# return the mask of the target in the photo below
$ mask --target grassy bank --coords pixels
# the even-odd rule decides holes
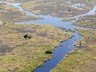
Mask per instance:
[[[76,44],[76,46],[75,50],[71,52],[71,53],[67,55],[67,57],[58,64],[57,67],[52,70],[52,72],[95,72],[96,68],[96,30],[94,29],[89,29],[85,30],[79,30],[79,33],[83,35],[83,39]],[[81,45],[78,44],[81,42]]]
[[[51,58],[52,54],[46,54],[46,51],[53,51],[56,45],[57,46],[60,42],[61,41],[66,40],[70,38],[72,35],[73,34],[69,33],[66,32],[51,26],[47,25],[24,25],[9,23],[5,23],[4,25],[0,25],[0,72],[29,72],[33,71],[36,67],[42,65],[44,61],[50,58]],[[25,39],[24,36],[25,35],[27,34],[31,36],[31,38],[29,39]]]

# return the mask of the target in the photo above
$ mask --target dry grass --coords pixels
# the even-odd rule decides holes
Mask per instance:
[[[29,72],[33,71],[36,67],[42,65],[44,61],[50,58],[51,58],[52,54],[45,54],[45,52],[49,50],[52,51],[54,50],[55,46],[56,46],[61,42],[59,41],[66,40],[71,37],[71,34],[56,28],[48,25],[47,26],[45,25],[21,25],[10,23],[6,23],[5,25],[1,26],[0,27],[0,45],[1,43],[0,48],[0,72]],[[28,34],[32,36],[32,38],[31,39],[27,39],[27,40],[23,38],[24,34]]]
[[[36,0],[30,0],[26,2],[23,2],[22,5],[23,9],[30,11],[36,14],[43,14],[50,15],[58,17],[61,17],[65,19],[68,18],[78,15],[80,15],[80,14],[88,12],[93,6],[93,4],[92,3],[85,0],[86,1],[82,0],[67,0],[69,1],[63,0],[58,0],[60,1],[56,0],[55,1],[51,0],[49,1],[47,0],[48,1],[42,0],[43,1]],[[71,6],[76,3],[82,3],[87,4],[83,7],[82,7],[81,11],[78,7],[77,9]]]
[[[90,15],[88,16],[82,17],[77,21],[77,25],[84,27],[91,28],[95,28],[96,30],[96,15]]]
[[[20,21],[31,20],[38,19],[38,17],[34,17],[26,16],[24,12],[20,12],[19,9],[11,5],[9,5],[5,3],[0,3],[0,20],[7,21],[11,22],[9,21],[13,22]]]
[[[77,45],[80,43],[78,42],[75,49],[75,50],[66,57],[65,60],[63,60],[58,64],[56,68],[51,71],[54,72],[86,72],[84,71],[89,72],[95,72],[96,70],[96,30],[94,29],[89,29],[91,30],[87,29],[89,30],[79,30],[79,34],[80,32],[83,36],[83,40],[79,41],[81,42],[81,46]]]

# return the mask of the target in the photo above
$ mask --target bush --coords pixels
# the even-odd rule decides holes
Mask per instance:
[[[54,53],[50,50],[49,50],[44,53],[46,54],[50,54]]]
[[[25,34],[24,37],[26,39],[31,39],[31,35]]]

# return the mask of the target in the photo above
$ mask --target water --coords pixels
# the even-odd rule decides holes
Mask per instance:
[[[73,6],[80,7],[84,7],[86,5],[82,3],[76,3],[78,4],[73,4]]]
[[[74,34],[74,37],[73,37],[67,41],[64,42],[59,45],[59,47],[57,47],[53,53],[53,55],[52,59],[47,61],[48,62],[45,62],[43,66],[36,69],[35,72],[50,72],[51,69],[55,68],[58,63],[65,57],[67,53],[71,51],[74,47],[75,42],[78,42],[76,41],[82,38],[81,34],[80,36],[76,31]]]
[[[77,33],[79,32],[75,31],[76,27],[77,29],[78,27],[73,25],[71,22],[66,22],[68,21],[63,22],[61,18],[51,17],[53,16],[47,15],[35,15],[34,13],[27,11],[26,11],[20,6],[21,4],[20,3],[16,3],[2,2],[0,1],[2,3],[6,3],[13,6],[17,8],[22,12],[23,12],[28,16],[35,16],[43,18],[39,20],[34,20],[21,22],[19,23],[32,24],[45,24],[52,25],[58,27],[62,27],[62,28],[74,30],[73,35],[73,37],[68,40],[64,42],[60,43],[60,45],[54,50],[53,55],[51,60],[48,60],[43,64],[44,65],[38,68],[36,68],[35,72],[50,72],[52,68],[53,70],[54,66],[55,68],[57,64],[63,59],[64,59],[64,58],[68,52],[69,52],[74,48],[74,44],[83,37]],[[93,9],[88,12],[88,13],[76,16],[75,15],[76,21],[79,17],[93,14],[95,14],[96,9],[96,5]]]
[[[28,16],[34,16],[42,18],[43,19],[34,20],[26,21],[26,20],[22,22],[19,22],[21,24],[24,24],[22,23],[27,24],[45,24],[52,25],[58,27],[63,27],[67,29],[74,29],[78,27],[71,24],[73,23],[71,23],[66,21],[64,22],[63,23],[62,18],[58,18],[48,15],[35,15],[34,13],[27,11],[25,11],[21,6],[20,7],[21,3],[15,3],[3,2],[2,0],[2,3],[6,3],[13,6],[17,8],[22,12],[23,12]],[[17,22],[17,23],[18,23],[18,22]]]
[[[81,17],[88,16],[88,15],[92,15],[96,14],[96,4],[93,9],[88,12],[87,13],[75,16],[73,17],[77,20],[76,21]]]
[[[76,9],[82,10],[82,6],[83,7],[86,5],[82,3],[76,3],[78,4],[73,4],[72,7]]]

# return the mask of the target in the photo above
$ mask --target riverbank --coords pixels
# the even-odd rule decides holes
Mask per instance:
[[[36,25],[16,24],[7,22],[3,25],[0,25],[0,71],[3,72],[3,71],[8,72],[12,71],[16,72],[20,71],[25,72],[29,72],[33,71],[36,67],[42,65],[44,62],[45,61],[51,58],[52,54],[45,54],[46,51],[53,51],[56,46],[61,42],[59,41],[63,41],[69,39],[72,35],[73,34],[61,30],[49,25]],[[31,39],[24,39],[24,35],[27,34],[31,36]]]
[[[95,72],[96,68],[96,30],[80,30],[79,32],[84,36],[83,39],[84,40],[81,40],[82,45],[81,48],[78,44],[80,43],[77,43],[77,44],[74,51],[70,53],[67,57],[58,64],[56,68],[51,71],[54,72],[86,72],[84,71],[89,72]]]
[[[53,69],[52,72],[65,72],[63,71],[68,72],[86,72],[84,71],[89,72],[95,72],[96,68],[96,14],[92,14],[92,12],[90,13],[93,15],[88,15],[83,17],[81,16],[78,20],[78,21],[73,24],[76,25],[80,27],[83,27],[83,29],[79,29],[79,31],[78,29],[79,33],[83,35],[83,39],[77,43],[75,48],[72,52],[68,54],[66,58],[59,63],[56,68]],[[78,45],[81,43],[81,46]]]

